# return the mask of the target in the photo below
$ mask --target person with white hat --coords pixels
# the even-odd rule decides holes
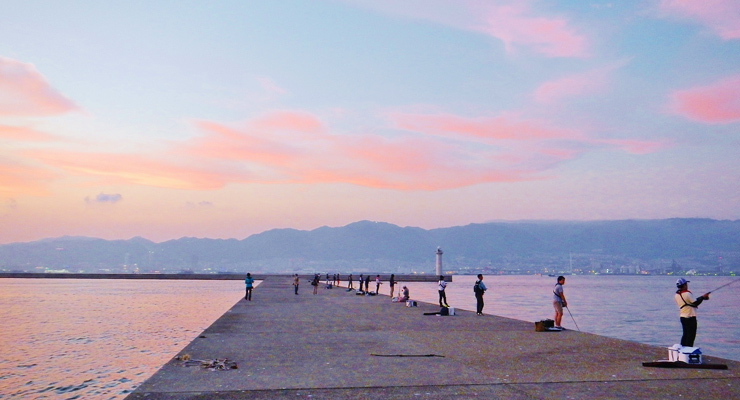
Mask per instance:
[[[674,299],[680,310],[680,317],[683,333],[680,345],[693,347],[697,329],[696,308],[705,300],[709,300],[709,292],[703,295],[698,297],[694,300],[691,293],[688,289],[688,283],[691,282],[683,278],[679,278],[676,283],[677,289]]]

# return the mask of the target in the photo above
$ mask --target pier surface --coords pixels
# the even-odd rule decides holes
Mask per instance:
[[[185,366],[174,357],[126,399],[267,399],[290,398],[333,399],[411,399],[485,398],[490,399],[622,399],[674,399],[689,396],[699,398],[740,398],[740,363],[704,355],[704,363],[727,363],[729,370],[667,369],[642,367],[642,362],[667,358],[667,349],[569,330],[561,332],[534,332],[534,323],[489,315],[476,316],[474,312],[458,310],[455,316],[423,315],[440,310],[437,305],[421,303],[415,308],[391,302],[389,296],[359,296],[342,288],[326,289],[321,285],[316,296],[305,279],[301,280],[300,295],[294,295],[290,277],[268,277],[256,288],[251,303],[242,299],[177,355],[187,354],[194,360],[227,359],[238,364],[237,370],[213,371],[196,366]],[[380,288],[382,293],[388,293],[387,283]]]

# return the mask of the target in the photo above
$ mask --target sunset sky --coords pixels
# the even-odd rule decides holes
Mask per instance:
[[[104,1],[66,1],[0,0],[0,244],[68,235],[123,239],[139,236],[158,242],[185,236],[240,239],[273,228],[313,229],[369,219],[425,229],[499,220],[597,220],[696,217],[740,220],[740,2],[735,0],[546,1],[520,0]]]

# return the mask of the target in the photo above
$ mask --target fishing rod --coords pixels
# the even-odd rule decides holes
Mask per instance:
[[[565,308],[568,310],[569,314],[571,317],[578,331],[580,332],[580,330],[569,308],[566,306]]]
[[[711,294],[713,292],[718,290],[735,283],[739,281],[740,281],[740,279],[736,279],[719,287],[711,291],[707,292],[707,294]]]

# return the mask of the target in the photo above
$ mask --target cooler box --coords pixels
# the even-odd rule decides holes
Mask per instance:
[[[679,352],[682,347],[680,344],[675,344],[672,346],[667,348],[668,350],[668,360],[672,362],[679,361]]]
[[[681,348],[678,353],[678,360],[690,364],[702,364],[702,359],[701,352],[700,348],[694,347],[690,347],[686,346]]]

